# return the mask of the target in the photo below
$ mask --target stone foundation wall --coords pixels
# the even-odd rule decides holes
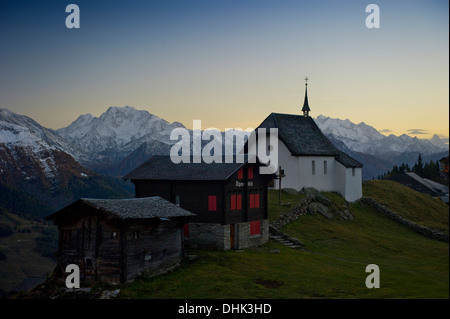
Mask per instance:
[[[224,225],[212,223],[189,223],[189,236],[184,238],[184,242],[186,247],[205,249],[216,250],[230,250],[230,229],[229,225]]]
[[[418,233],[430,238],[449,243],[449,238],[448,234],[443,233],[418,224],[412,222],[405,219],[401,216],[390,210],[386,207],[380,204],[375,200],[371,198],[364,197],[360,199],[361,204],[369,205],[375,208],[377,212],[378,212],[401,224]]]
[[[256,247],[267,242],[269,238],[269,224],[268,220],[261,220],[260,225],[260,234],[250,235],[250,223],[248,222],[234,224],[235,230],[234,247],[231,247],[230,228],[229,224],[225,225],[210,223],[189,223],[189,236],[184,238],[184,242],[186,247],[203,249],[218,250],[241,249]]]
[[[256,247],[261,245],[267,242],[269,238],[269,224],[268,220],[260,220],[260,234],[250,235],[250,223],[248,222],[236,224],[236,230],[235,249],[243,249]]]

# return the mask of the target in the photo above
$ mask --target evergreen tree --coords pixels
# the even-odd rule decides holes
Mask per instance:
[[[392,170],[391,175],[395,175],[399,174],[399,167],[396,165],[394,165]]]
[[[421,176],[423,173],[423,163],[421,154],[419,153],[418,159],[414,167],[413,171],[417,174]]]

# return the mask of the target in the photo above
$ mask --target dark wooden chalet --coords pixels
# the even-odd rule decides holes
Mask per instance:
[[[417,191],[434,197],[437,196],[443,196],[448,193],[448,186],[443,185],[425,178],[423,178],[415,173],[411,172],[405,172],[393,175],[386,178],[386,179],[395,181],[404,185],[412,189]]]
[[[238,249],[260,245],[268,240],[267,201],[267,184],[273,179],[273,175],[259,174],[259,163],[240,163],[172,163],[170,156],[153,156],[146,162],[124,177],[134,183],[135,187],[136,197],[160,196],[194,213],[195,217],[190,217],[184,228],[185,242],[192,246],[213,249]]]
[[[81,199],[47,217],[47,221],[53,219],[59,230],[59,248],[56,254],[58,264],[64,273],[67,264],[77,264],[80,269],[80,281],[100,280],[112,283],[122,283],[133,279],[144,270],[154,274],[159,273],[178,264],[183,254],[183,244],[182,227],[184,223],[184,218],[193,216],[193,214],[160,197],[151,197],[135,199]]]

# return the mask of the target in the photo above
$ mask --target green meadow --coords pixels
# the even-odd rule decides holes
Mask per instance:
[[[354,220],[328,219],[319,215],[302,215],[294,222],[284,227],[282,231],[300,240],[305,246],[305,251],[291,249],[273,240],[258,248],[241,251],[187,251],[192,255],[196,255],[197,259],[190,261],[184,260],[179,268],[167,274],[151,278],[144,275],[134,281],[121,287],[120,298],[184,299],[195,298],[219,298],[223,299],[272,298],[289,299],[330,298],[345,299],[364,298],[407,299],[415,298],[434,299],[449,298],[449,248],[448,243],[430,239],[418,234],[378,213],[373,208],[357,203],[347,205]],[[390,181],[367,181],[363,187],[363,195],[374,199],[411,221],[448,233],[448,206],[438,199],[421,194]],[[278,191],[269,191],[269,219],[273,220],[294,208],[305,195],[282,192],[281,205],[279,205]],[[365,271],[367,264],[378,264],[380,271],[380,288],[368,289],[364,283],[368,275]],[[324,193],[333,202],[331,209],[337,209],[346,203],[341,197],[333,193]]]

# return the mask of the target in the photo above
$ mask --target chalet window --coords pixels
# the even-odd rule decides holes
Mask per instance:
[[[184,224],[183,229],[183,233],[184,237],[189,237],[189,224],[187,223],[188,224]]]
[[[254,178],[253,173],[253,166],[249,166],[251,167],[248,167],[248,179],[252,179]]]
[[[86,264],[86,267],[93,267],[93,263],[92,259],[87,259],[85,260]]]
[[[242,168],[238,170],[238,177],[236,178],[240,179],[243,179],[243,169]]]
[[[111,234],[111,238],[113,239],[117,239],[118,237],[118,236],[117,232],[113,231]]]
[[[312,175],[315,175],[315,162],[313,159],[312,164]]]
[[[231,210],[238,210],[242,209],[242,195],[237,195],[233,194],[232,196],[231,194]]]
[[[355,168],[352,168],[352,176],[355,176]]]
[[[327,163],[326,159],[323,163],[324,173],[324,175],[327,175]]]
[[[250,223],[250,235],[256,235],[261,234],[260,227],[260,221],[253,221],[251,222]]]
[[[180,206],[180,195],[176,195],[175,198],[175,204],[178,206]]]
[[[215,195],[209,195],[208,198],[208,211],[216,211],[217,209],[217,196]]]
[[[75,230],[63,230],[61,234],[61,244],[63,249],[66,249],[75,250],[79,248],[79,242],[80,244],[79,238],[80,236],[79,231]]]
[[[138,231],[134,231],[133,234],[133,239],[139,239],[139,232]]]
[[[260,194],[250,194],[249,203],[249,208],[259,208],[260,206]]]
[[[62,244],[63,248],[68,249],[70,249],[71,237],[71,231],[62,231],[61,238],[62,236]]]

